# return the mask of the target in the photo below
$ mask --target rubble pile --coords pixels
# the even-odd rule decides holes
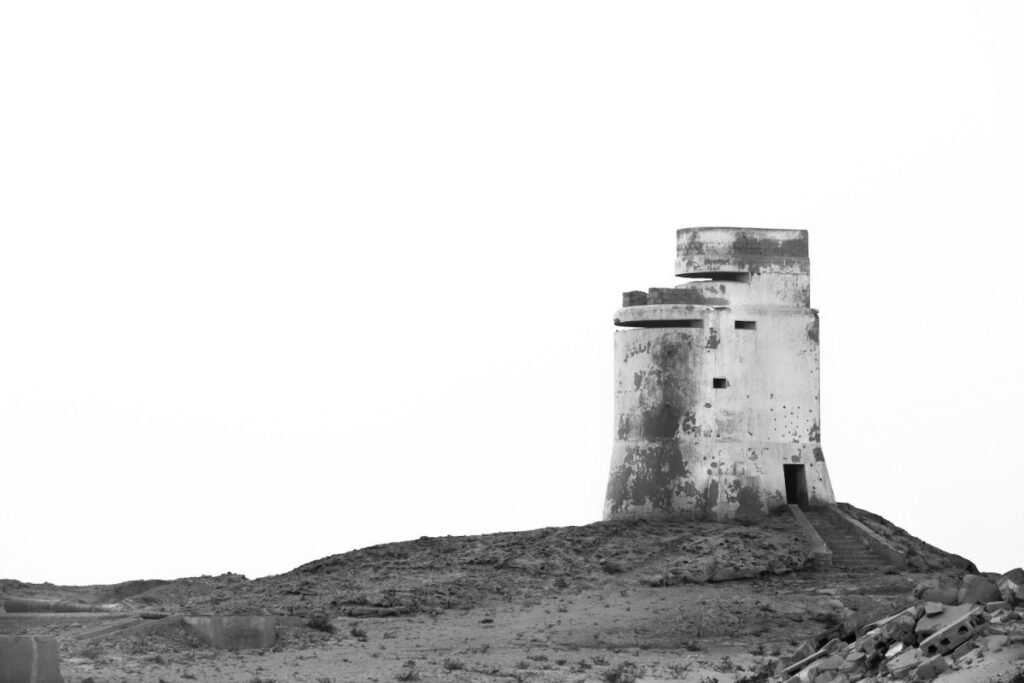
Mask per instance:
[[[929,681],[946,671],[968,665],[975,659],[1014,643],[1024,643],[1024,569],[1017,568],[999,577],[968,574],[960,581],[945,576],[923,580],[914,590],[915,604],[897,613],[830,640],[819,648],[820,640],[806,643],[785,660],[777,678],[785,683],[863,683],[894,680]]]

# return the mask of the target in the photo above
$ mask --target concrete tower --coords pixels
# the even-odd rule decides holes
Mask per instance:
[[[734,228],[690,228],[677,231],[676,275],[689,281],[676,287],[627,292],[616,316],[615,361],[615,438],[604,518],[683,517],[720,520],[754,518],[789,502],[806,508],[835,502],[820,443],[818,315],[811,305],[807,231]]]

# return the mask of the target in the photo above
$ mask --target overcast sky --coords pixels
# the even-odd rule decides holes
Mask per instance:
[[[1021,287],[1019,275],[1024,225],[1024,7],[1018,3],[929,2],[917,3],[729,2],[4,3],[0,16],[0,578],[80,584],[238,572],[254,578],[365,545],[416,538],[588,523],[600,519],[612,445],[612,318],[624,291],[672,284],[676,228],[707,225],[809,229],[813,305],[821,311],[823,444],[837,498],[880,514],[927,541],[997,572],[1023,564]]]

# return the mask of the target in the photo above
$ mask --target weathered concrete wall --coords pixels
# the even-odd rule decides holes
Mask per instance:
[[[272,616],[184,616],[182,620],[187,631],[195,635],[213,647],[219,649],[232,650],[266,648],[274,645],[276,638],[276,618]]]
[[[809,273],[806,232],[713,228],[680,231],[678,271],[732,279],[698,283],[675,297],[670,289],[628,293],[625,307],[616,313],[616,324],[629,328],[615,333],[615,436],[605,518],[637,516],[686,516],[715,519],[755,517],[787,503],[784,465],[803,465],[808,503],[813,506],[835,502],[820,443],[818,313],[808,307]],[[729,237],[743,248],[737,255],[728,251]],[[717,298],[714,303],[696,303],[696,297]],[[691,296],[695,303],[679,303]]]
[[[25,636],[0,636],[0,683],[64,683],[60,668],[58,641],[52,637],[23,635]]]

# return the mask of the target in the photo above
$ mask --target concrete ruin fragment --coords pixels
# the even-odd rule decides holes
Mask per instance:
[[[255,649],[272,647],[276,639],[276,618],[272,616],[183,616],[182,621],[186,630],[214,648],[228,650]]]
[[[928,656],[941,655],[950,653],[977,634],[981,627],[985,625],[987,621],[983,608],[977,607],[950,624],[940,629],[920,643],[920,650]]]
[[[834,639],[816,649],[827,634],[801,644],[783,663],[776,675],[787,683],[802,683],[806,681],[842,681],[897,680],[926,681],[940,678],[948,669],[961,670],[970,666],[986,652],[997,652],[1004,648],[1019,647],[1024,643],[1024,629],[1020,625],[999,626],[997,620],[1024,622],[1024,607],[1014,608],[1004,601],[992,604],[993,611],[988,611],[988,604],[947,605],[919,600],[916,604],[889,616],[860,627],[853,642]],[[968,574],[962,578],[963,585],[975,585],[980,577]],[[929,584],[914,591],[916,595],[935,584]],[[853,634],[847,633],[844,638],[848,641]],[[836,668],[834,658],[842,661]]]
[[[835,503],[820,442],[818,313],[810,307],[810,277],[807,231],[734,228],[690,228],[677,231],[676,275],[686,280],[681,286],[624,293],[623,306],[616,314],[615,355],[615,437],[604,519],[636,517],[677,517],[718,520],[756,518],[787,504],[811,507]]]
[[[57,638],[42,636],[22,635],[24,636],[0,636],[0,683],[64,683],[60,669],[60,659]]]

